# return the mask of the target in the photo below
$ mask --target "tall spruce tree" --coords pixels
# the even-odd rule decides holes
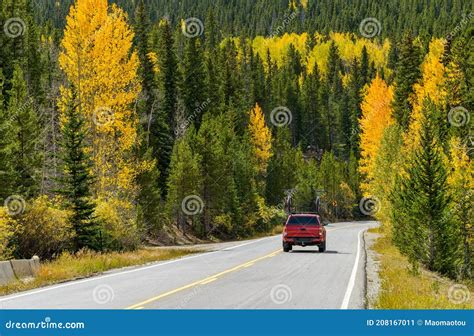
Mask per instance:
[[[273,139],[272,150],[272,155],[268,165],[267,176],[267,180],[265,192],[267,202],[271,205],[277,205],[281,203],[285,196],[285,191],[296,188],[298,176],[298,168],[302,160],[302,156],[301,152],[293,148],[291,142],[290,133],[288,129],[282,127],[277,129]]]
[[[417,45],[410,34],[406,34],[401,42],[398,60],[396,70],[395,83],[394,100],[392,105],[394,118],[403,129],[407,129],[410,119],[412,108],[413,108],[411,100],[414,90],[414,84],[420,80],[421,76],[420,63],[422,62],[420,49]]]
[[[0,67],[0,185],[2,186],[0,189],[0,202],[2,202],[14,192],[15,173],[13,163],[13,153],[15,149],[15,144],[17,144],[11,140],[15,137],[13,126],[12,128],[12,118],[8,115],[3,94],[3,87],[5,82],[5,78],[3,75],[2,69]]]
[[[330,150],[337,150],[339,143],[339,131],[340,127],[339,122],[342,120],[341,115],[341,108],[340,104],[343,90],[342,81],[340,73],[341,67],[341,61],[338,49],[334,41],[332,41],[329,48],[327,72],[325,86],[326,110],[326,119],[328,127],[328,142]]]
[[[75,232],[74,241],[74,250],[77,251],[83,248],[98,250],[102,250],[102,242],[100,225],[94,217],[95,205],[92,199],[91,187],[94,181],[91,175],[91,162],[85,150],[86,142],[86,136],[85,123],[79,111],[80,106],[75,89],[71,87],[71,96],[68,102],[64,117],[65,121],[62,127],[62,142],[61,147],[64,175],[61,181],[61,188],[59,192],[64,195],[70,205],[72,211],[71,222]]]
[[[354,59],[351,64],[351,69],[347,91],[350,114],[349,115],[348,136],[350,147],[350,151],[358,157],[360,156],[359,147],[360,135],[359,120],[362,114],[361,108],[362,98],[361,91],[364,85],[366,85],[364,77],[366,78],[367,74],[363,75],[364,69],[363,71],[362,60],[360,67],[358,60]]]
[[[204,55],[201,40],[197,37],[186,38],[183,67],[183,78],[181,84],[181,93],[185,110],[186,116],[196,127],[198,129],[202,119],[202,112],[199,107],[207,100],[207,87],[205,81],[206,76],[205,72]]]
[[[9,146],[12,150],[12,154],[14,171],[14,179],[15,191],[25,196],[33,196],[38,192],[39,186],[38,174],[41,162],[41,158],[37,148],[40,142],[39,135],[40,127],[34,103],[32,99],[27,92],[27,87],[23,71],[17,62],[14,67],[13,76],[11,83],[11,88],[8,92],[9,99],[7,113],[11,121],[11,130],[13,137],[9,139]]]
[[[177,58],[175,52],[173,34],[169,22],[164,19],[160,21],[158,29],[159,33],[157,49],[158,62],[160,71],[157,77],[159,85],[160,99],[161,103],[159,108],[152,119],[150,134],[150,142],[154,157],[157,161],[157,165],[159,172],[159,186],[163,195],[166,195],[168,173],[171,157],[175,134],[177,127],[176,122],[179,72]]]
[[[144,102],[143,111],[140,111],[142,115],[149,116],[152,112],[156,98],[155,96],[156,86],[155,82],[153,64],[149,56],[151,49],[149,41],[150,25],[147,8],[145,4],[144,0],[139,0],[135,13],[135,43],[140,61],[140,68],[139,72],[142,85],[142,95]]]
[[[393,218],[395,231],[394,236],[400,233],[400,237],[396,238],[396,242],[409,257],[412,262],[420,261],[432,270],[449,274],[453,265],[452,260],[454,244],[453,239],[453,226],[447,214],[449,202],[447,187],[447,175],[442,156],[442,149],[438,142],[436,129],[437,125],[433,121],[431,116],[436,114],[436,107],[431,101],[424,101],[424,118],[420,134],[420,144],[413,157],[406,172],[406,178],[399,179],[401,186],[396,188],[394,198]]]
[[[201,228],[200,215],[199,211],[193,215],[187,214],[183,208],[183,201],[188,197],[193,197],[198,203],[202,196],[202,178],[201,159],[199,155],[194,153],[191,146],[195,139],[195,133],[194,128],[192,125],[184,136],[176,141],[171,159],[170,172],[168,182],[168,192],[166,205],[166,209],[169,217],[178,224],[178,228],[185,233],[188,221],[191,221],[191,226],[195,232],[199,232]],[[207,205],[202,203],[197,205],[203,207]]]
[[[321,80],[318,67],[316,64],[313,73],[307,74],[303,84],[301,97],[302,101],[302,131],[301,135],[303,148],[306,149],[309,147],[319,150],[327,147],[326,141],[327,137],[327,130],[325,121],[322,116],[321,87]]]
[[[360,68],[360,82],[359,84],[360,88],[364,87],[367,83],[368,85],[371,80],[369,70],[369,57],[366,46],[364,46],[361,53]]]

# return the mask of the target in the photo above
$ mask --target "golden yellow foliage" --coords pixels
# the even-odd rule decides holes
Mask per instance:
[[[375,162],[380,146],[383,134],[386,127],[393,123],[391,104],[392,100],[393,92],[392,88],[387,85],[384,80],[377,75],[367,89],[364,99],[361,105],[362,112],[362,116],[360,120],[361,136],[360,145],[361,151],[360,170],[366,177],[366,182],[369,182],[374,178]]]
[[[94,164],[94,172],[97,178],[96,190],[98,194],[116,194],[120,191],[127,193],[134,191],[134,179],[138,172],[134,163],[130,161],[130,152],[137,143],[137,117],[131,107],[141,90],[137,73],[139,62],[136,52],[131,52],[134,35],[127,22],[127,15],[115,5],[109,6],[106,0],[78,0],[71,8],[66,25],[59,62],[69,81],[75,86],[81,103],[80,111],[85,117],[90,138],[90,151]],[[64,111],[66,102],[70,94],[66,88],[61,89],[60,109]]]
[[[11,256],[11,252],[9,247],[9,243],[14,233],[14,229],[17,224],[15,220],[8,214],[6,207],[0,207],[0,260],[6,260]]]
[[[440,39],[433,39],[430,44],[429,51],[424,60],[421,67],[422,73],[422,82],[414,84],[415,99],[409,129],[405,137],[406,149],[412,151],[418,143],[420,136],[419,137],[423,117],[422,112],[423,103],[428,97],[435,105],[442,106],[446,100],[447,93],[445,89],[444,89],[446,77],[445,78],[446,69],[441,61],[444,50],[444,40]]]
[[[43,195],[33,200],[30,200],[26,211],[16,219],[17,224],[15,230],[16,247],[25,257],[29,258],[36,254],[41,258],[54,256],[70,247],[70,243],[74,235],[74,230],[70,221],[71,211],[61,208],[62,199],[58,197],[50,200],[48,197]]]
[[[450,138],[449,145],[450,153],[449,157],[445,157],[446,165],[451,168],[447,178],[448,183],[452,188],[454,190],[474,190],[474,170],[473,164],[468,155],[468,147],[457,137]]]
[[[390,43],[387,38],[382,44],[368,39],[358,38],[353,34],[349,33],[330,33],[329,39],[325,39],[321,34],[314,34],[316,44],[313,49],[308,52],[306,43],[309,37],[307,32],[300,34],[293,33],[269,38],[258,36],[252,42],[253,49],[259,54],[262,59],[266,59],[267,51],[269,49],[272,60],[276,62],[278,67],[282,66],[290,44],[293,44],[295,48],[302,56],[302,62],[308,66],[308,70],[311,74],[316,63],[323,74],[326,72],[330,45],[333,40],[339,49],[340,56],[343,61],[348,63],[355,57],[360,57],[363,47],[366,47],[370,60],[374,62],[377,68],[384,68],[387,75],[391,71],[386,67],[390,48]]]
[[[264,173],[267,168],[268,162],[271,156],[271,133],[269,129],[265,124],[264,116],[262,110],[258,104],[256,104],[254,109],[250,111],[249,131],[253,147],[255,158],[257,162],[257,169],[259,173]]]
[[[96,206],[95,215],[103,225],[104,228],[107,233],[109,242],[106,242],[115,249],[132,249],[137,247],[139,243],[139,232],[136,219],[133,213],[133,206],[130,202],[116,198],[107,198],[109,199],[98,198]]]

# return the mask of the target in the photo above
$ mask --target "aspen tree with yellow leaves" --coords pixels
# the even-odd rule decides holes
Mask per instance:
[[[370,84],[361,105],[362,115],[360,122],[361,136],[360,145],[361,151],[360,172],[365,175],[365,182],[362,186],[363,191],[368,192],[367,183],[374,179],[374,164],[380,147],[383,134],[385,129],[393,123],[391,104],[392,100],[393,92],[392,88],[387,85],[384,80],[377,76]]]
[[[271,133],[268,127],[266,126],[263,111],[257,103],[254,108],[250,112],[250,116],[248,129],[251,137],[251,141],[253,146],[253,152],[255,156],[257,173],[260,175],[264,175],[268,166],[268,162],[271,156],[271,144],[272,138]]]
[[[79,0],[71,7],[62,42],[62,51],[59,57],[59,63],[68,80],[77,90],[80,113],[85,117],[89,139],[89,149],[93,162],[93,172],[96,177],[95,192],[98,196],[113,197],[131,196],[136,192],[135,178],[139,169],[137,163],[132,161],[131,151],[137,143],[137,117],[131,107],[140,92],[140,86],[137,74],[139,63],[137,54],[132,51],[133,32],[127,22],[127,15],[116,5],[109,6],[107,0]],[[67,100],[69,93],[68,87],[62,87],[62,101]],[[63,103],[60,109],[64,109]]]
[[[428,99],[439,107],[443,107],[446,101],[447,93],[445,89],[446,75],[446,69],[442,62],[444,47],[444,41],[441,39],[433,39],[430,44],[429,51],[424,60],[421,66],[421,73],[422,77],[421,81],[413,85],[414,97],[413,108],[409,125],[405,138],[406,150],[413,151],[418,144],[420,139],[420,133],[422,121],[424,117],[422,112],[424,101]]]

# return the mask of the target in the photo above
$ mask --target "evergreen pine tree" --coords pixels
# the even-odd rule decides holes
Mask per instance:
[[[305,150],[309,146],[316,150],[325,149],[327,145],[325,141],[327,137],[327,133],[326,124],[323,119],[321,111],[322,107],[321,96],[321,80],[318,67],[316,64],[313,72],[307,75],[303,84],[302,91],[302,135],[301,133],[303,147]]]
[[[233,121],[229,115],[212,116],[208,113],[205,113],[202,124],[198,132],[193,145],[195,151],[201,158],[201,164],[203,175],[203,186],[202,199],[205,205],[203,213],[203,221],[202,234],[206,235],[215,230],[222,225],[228,228],[232,225],[230,220],[232,215],[238,206],[237,189],[233,175],[233,156],[230,150],[235,136],[233,128]],[[226,219],[229,219],[228,225],[225,224]]]
[[[406,129],[410,120],[411,111],[413,107],[411,101],[414,90],[413,86],[421,77],[420,65],[421,61],[420,49],[415,43],[411,34],[406,34],[403,39],[400,46],[399,58],[396,69],[395,84],[393,107],[393,115],[395,119],[402,128]]]
[[[24,73],[17,62],[14,67],[13,77],[11,81],[12,88],[8,92],[9,99],[7,113],[12,118],[11,129],[13,135],[8,146],[12,149],[12,155],[15,178],[13,179],[16,192],[28,196],[33,196],[38,190],[39,184],[37,179],[41,161],[37,148],[40,141],[39,136],[40,126],[38,121],[38,117],[34,108],[33,100],[28,96],[26,82],[24,78]]]
[[[170,171],[168,182],[168,192],[166,204],[166,210],[171,219],[176,222],[180,229],[185,232],[188,217],[191,220],[194,231],[199,233],[200,229],[199,217],[200,213],[206,205],[205,203],[198,204],[198,213],[187,216],[183,209],[183,201],[188,197],[194,197],[196,201],[202,200],[202,181],[201,159],[199,155],[193,152],[191,145],[195,138],[195,132],[192,126],[186,132],[183,138],[178,139],[175,144],[173,149],[173,153],[171,158]]]
[[[402,184],[395,192],[395,205],[393,213],[393,221],[398,224],[394,234],[401,233],[398,244],[409,257],[412,262],[420,261],[430,269],[448,274],[453,266],[452,260],[454,244],[452,235],[453,229],[452,224],[447,213],[449,202],[449,198],[447,190],[447,174],[442,158],[442,151],[438,143],[436,127],[430,116],[435,114],[435,105],[427,100],[424,104],[424,119],[420,133],[420,144],[406,172],[407,177],[398,181]]]
[[[0,202],[2,202],[14,192],[15,173],[13,164],[14,160],[13,155],[16,143],[13,141],[15,134],[12,123],[12,118],[8,115],[3,94],[3,87],[5,82],[5,78],[3,75],[2,69],[0,67],[0,185],[2,186],[0,189]]]
[[[342,86],[342,81],[340,73],[341,67],[341,61],[339,55],[338,49],[333,40],[330,45],[328,59],[328,65],[326,79],[326,84],[325,86],[327,102],[326,118],[328,127],[328,142],[330,150],[338,150],[341,125],[339,124],[342,120],[342,110],[340,104],[342,96],[343,87]]]
[[[150,24],[147,9],[144,0],[139,0],[135,13],[135,43],[140,61],[140,68],[139,72],[142,85],[142,95],[144,98],[144,106],[143,111],[140,111],[142,115],[149,116],[152,112],[153,106],[156,98],[155,93],[156,88],[154,74],[153,64],[149,56],[151,49],[149,43]]]
[[[207,100],[206,94],[207,90],[205,80],[206,76],[205,72],[204,55],[201,44],[201,40],[196,37],[186,39],[183,67],[183,79],[181,85],[181,91],[186,117],[190,119],[198,130],[202,119],[202,112],[199,108],[200,105]]]
[[[281,203],[285,196],[285,191],[296,188],[298,176],[298,168],[302,161],[302,155],[300,151],[294,149],[291,144],[289,129],[281,127],[276,130],[276,132],[273,140],[272,149],[272,155],[268,165],[267,176],[267,180],[265,192],[267,202],[271,205],[277,205]]]
[[[362,88],[372,80],[369,76],[369,57],[366,46],[364,46],[362,50],[360,64],[360,78],[359,87]]]
[[[95,250],[102,250],[102,245],[101,228],[97,221],[94,217],[95,205],[92,200],[91,187],[94,181],[91,175],[91,162],[85,150],[86,133],[85,128],[85,123],[79,111],[80,108],[75,89],[71,88],[71,95],[64,116],[65,121],[62,127],[62,158],[64,171],[64,175],[61,181],[61,188],[59,192],[64,195],[70,206],[72,211],[72,215],[70,219],[75,232],[74,241],[74,250],[77,251],[83,248]]]
[[[157,167],[159,171],[159,178],[156,172],[155,174],[158,179],[158,185],[161,190],[163,195],[166,195],[167,189],[167,180],[174,139],[174,134],[177,129],[176,121],[177,109],[179,71],[177,67],[178,64],[174,49],[174,41],[172,31],[169,22],[163,19],[159,24],[159,34],[157,50],[157,54],[160,71],[158,75],[159,90],[161,99],[161,103],[152,120],[150,135],[150,143],[152,147],[153,155],[157,162]]]
[[[350,111],[349,116],[347,135],[349,140],[351,154],[354,153],[358,158],[360,154],[359,149],[360,134],[359,121],[362,113],[361,110],[362,96],[361,92],[364,85],[367,85],[362,78],[368,74],[362,75],[362,73],[367,69],[363,70],[362,61],[360,67],[357,59],[354,59],[351,65],[351,69],[347,92],[348,97],[349,111]]]

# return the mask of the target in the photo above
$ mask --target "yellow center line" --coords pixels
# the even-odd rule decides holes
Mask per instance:
[[[212,282],[217,280],[219,278],[211,278],[211,279],[201,282],[201,285],[204,285]]]
[[[164,293],[141,302],[128,307],[126,309],[136,309],[143,308],[143,306],[161,299],[168,296],[190,288],[217,280],[218,277],[234,272],[245,267],[252,266],[249,264],[253,264],[259,261],[276,256],[277,254],[281,252],[281,248],[269,254],[258,258],[257,258],[224,271],[210,276],[200,280],[193,282],[189,284],[175,289]]]
[[[194,287],[198,285],[202,285],[216,281],[219,277],[241,269],[253,266],[255,263],[264,259],[273,257],[280,253],[281,253],[281,249],[279,249],[269,254],[249,261],[219,273],[212,275],[208,277],[164,293],[128,307],[126,309],[143,309],[143,306],[156,301],[163,298],[187,289]],[[344,227],[327,229],[328,232],[346,228],[349,226]]]

